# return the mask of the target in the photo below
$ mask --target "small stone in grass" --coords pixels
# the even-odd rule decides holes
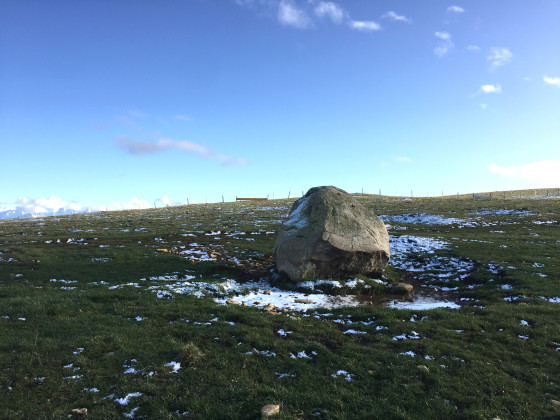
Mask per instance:
[[[412,292],[413,288],[411,284],[399,282],[391,288],[393,293],[402,294],[408,294]]]
[[[262,293],[266,295],[271,295],[272,291],[270,290],[266,290]]]
[[[429,373],[429,368],[427,366],[423,365],[419,365],[418,364],[417,369],[424,373]]]
[[[261,414],[262,418],[267,418],[277,414],[280,412],[280,406],[275,404],[270,404],[263,406],[261,409]]]
[[[275,305],[271,304],[267,305],[264,309],[264,311],[269,312],[273,311],[275,309]]]
[[[260,354],[260,352],[255,348],[253,348],[252,351],[253,354],[257,356],[261,355]]]
[[[556,406],[560,406],[560,401],[552,399],[551,398],[551,403]]]
[[[87,408],[76,408],[71,410],[72,413],[78,415],[87,415]]]
[[[309,304],[313,303],[313,301],[309,299],[295,299],[294,302],[297,303],[305,304]]]

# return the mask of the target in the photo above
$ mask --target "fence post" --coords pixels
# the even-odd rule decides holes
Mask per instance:
[[[288,198],[289,200],[290,196],[291,190],[290,192],[289,190]]]
[[[224,203],[224,197],[222,194],[222,203]]]

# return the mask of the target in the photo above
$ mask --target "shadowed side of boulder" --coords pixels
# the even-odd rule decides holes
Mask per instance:
[[[311,188],[305,196],[295,202],[286,221],[282,224],[274,249],[274,255],[278,271],[292,281],[315,278],[336,278],[349,275],[381,273],[389,261],[389,237],[383,221],[349,194],[334,186]]]

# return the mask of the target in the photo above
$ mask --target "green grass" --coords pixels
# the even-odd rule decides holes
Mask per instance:
[[[459,228],[449,225],[391,223],[391,235],[405,234],[442,239],[451,245],[437,254],[473,260],[474,269],[465,280],[451,284],[459,290],[443,294],[447,299],[466,299],[459,310],[410,311],[371,305],[327,311],[281,315],[266,314],[256,308],[217,305],[212,298],[175,294],[172,299],[159,298],[149,287],[163,283],[149,278],[171,274],[196,276],[195,281],[249,280],[252,270],[223,261],[195,263],[170,253],[157,253],[158,248],[176,249],[194,242],[255,265],[266,272],[279,226],[287,215],[292,201],[280,200],[257,203],[232,203],[0,222],[0,418],[67,418],[75,408],[87,408],[89,418],[117,419],[137,408],[136,418],[259,418],[261,406],[271,403],[281,405],[280,419],[311,418],[337,419],[360,418],[559,418],[560,408],[551,402],[560,398],[560,304],[541,299],[560,297],[560,212],[558,199],[531,199],[532,192],[493,193],[493,200],[473,200],[472,195],[406,200],[375,196],[356,197],[381,215],[423,213],[477,221],[477,226]],[[475,215],[476,210],[528,209],[529,215]],[[386,275],[392,281],[406,274],[389,266]],[[125,407],[114,400],[136,392]],[[336,374],[341,369],[352,375],[351,383]],[[504,268],[496,274],[489,271],[489,263]],[[182,363],[176,374],[165,364]],[[304,351],[311,359],[290,357]],[[394,337],[415,335],[421,338],[398,340]],[[350,328],[366,334],[344,334]],[[276,332],[281,329],[292,332],[284,337]],[[417,368],[425,364],[429,373]],[[136,373],[123,373],[132,367]],[[254,348],[262,354],[250,354]]]

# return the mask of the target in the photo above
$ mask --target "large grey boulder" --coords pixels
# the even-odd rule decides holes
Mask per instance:
[[[288,218],[282,225],[273,251],[277,269],[283,275],[295,282],[304,279],[329,278],[338,278],[350,275],[382,273],[390,258],[388,233],[383,221],[349,194],[338,188],[331,186],[311,188],[305,196],[295,202],[292,207]]]

